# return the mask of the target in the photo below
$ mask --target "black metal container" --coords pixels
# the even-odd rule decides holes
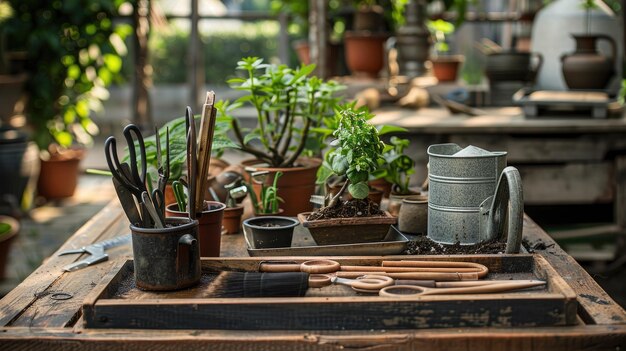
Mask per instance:
[[[156,290],[160,291],[182,289],[198,284],[201,275],[199,246],[198,241],[198,220],[191,221],[187,218],[180,218],[172,217],[166,219],[167,227],[162,229],[148,228],[143,228],[130,225],[132,236],[134,263],[134,272],[137,287],[146,290]]]

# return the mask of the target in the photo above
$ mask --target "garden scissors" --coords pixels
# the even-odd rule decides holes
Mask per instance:
[[[139,211],[143,227],[152,227],[152,222],[142,199],[142,193],[147,192],[146,183],[147,164],[144,140],[138,127],[133,124],[129,124],[123,129],[123,134],[128,146],[130,167],[125,163],[120,163],[117,154],[116,139],[112,136],[105,141],[105,153],[107,164],[115,180],[129,191],[140,205]],[[138,169],[137,162],[137,157],[133,135],[136,139],[139,146],[141,170]],[[120,198],[120,201],[127,201],[127,198]]]
[[[379,290],[379,296],[391,297],[410,298],[429,295],[445,295],[494,293],[534,287],[547,284],[545,281],[533,280],[527,281],[513,281],[496,283],[477,286],[472,286],[444,288],[431,288],[415,285],[390,285]]]
[[[83,259],[67,265],[63,267],[63,271],[74,271],[86,267],[90,265],[108,260],[108,256],[105,252],[106,249],[124,244],[130,241],[131,237],[130,234],[120,236],[76,249],[64,250],[57,255],[75,254],[80,253],[78,254],[87,253],[90,255]]]

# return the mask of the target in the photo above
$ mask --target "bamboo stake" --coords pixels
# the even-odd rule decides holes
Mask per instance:
[[[203,106],[200,128],[200,136],[198,148],[198,165],[197,184],[195,197],[196,201],[196,213],[202,213],[204,202],[204,195],[208,186],[208,181],[209,167],[211,155],[212,143],[214,135],[216,112],[214,107],[215,99],[215,93],[212,91],[207,92],[205,103]]]

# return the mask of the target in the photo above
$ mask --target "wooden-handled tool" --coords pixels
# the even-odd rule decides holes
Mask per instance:
[[[212,143],[215,129],[216,111],[214,106],[215,100],[215,93],[212,91],[207,92],[206,99],[203,108],[200,125],[200,130],[197,159],[198,161],[198,167],[196,177],[197,185],[196,183],[195,204],[197,213],[201,213],[203,209],[205,192],[208,186],[208,181],[209,167],[211,155]]]

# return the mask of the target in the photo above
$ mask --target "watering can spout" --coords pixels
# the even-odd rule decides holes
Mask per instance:
[[[507,233],[506,248],[506,253],[519,253],[521,246],[523,222],[523,197],[521,177],[517,169],[509,166],[504,169],[500,175],[494,195],[486,199],[480,206],[480,219],[479,227],[480,235],[483,240],[489,240],[494,239],[499,235]],[[506,232],[504,226],[508,221]]]

